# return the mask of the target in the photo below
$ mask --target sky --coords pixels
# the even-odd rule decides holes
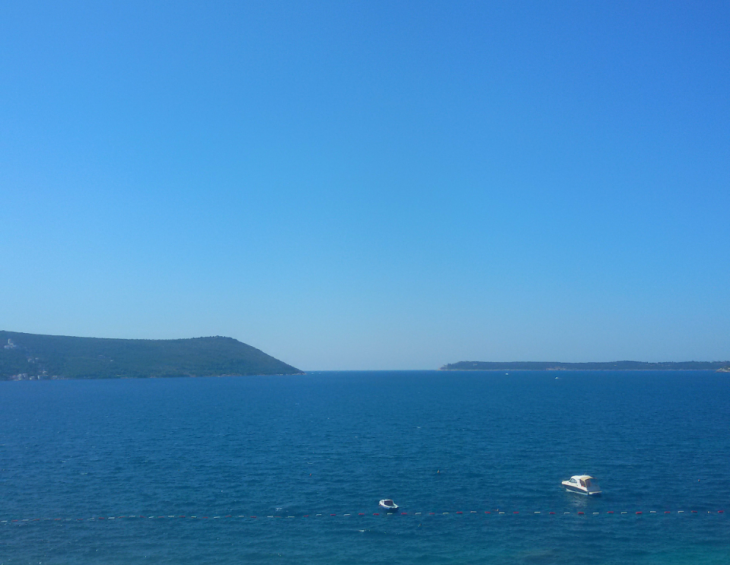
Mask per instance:
[[[191,2],[37,2],[25,0],[0,3],[0,329],[42,334],[155,339],[223,335],[238,339],[304,370],[431,369],[456,361],[705,361],[730,359],[730,2],[311,1]]]

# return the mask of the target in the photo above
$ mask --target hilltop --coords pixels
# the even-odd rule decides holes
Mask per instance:
[[[274,358],[255,348],[231,338],[221,336],[167,340],[115,339],[41,335],[0,331],[0,380],[138,378],[192,376],[303,374],[300,370]]]
[[[577,363],[551,362],[483,362],[464,361],[442,366],[439,370],[456,371],[480,370],[484,371],[495,370],[528,370],[532,371],[557,370],[579,370],[583,371],[598,370],[623,371],[652,370],[712,370],[720,372],[727,372],[730,368],[730,361],[704,362],[691,361],[685,362],[660,362],[656,363],[631,361]]]

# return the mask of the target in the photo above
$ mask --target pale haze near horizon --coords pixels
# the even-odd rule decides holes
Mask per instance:
[[[0,329],[33,333],[128,338],[235,337],[301,369],[432,369],[455,361],[705,361],[730,359],[730,35],[728,2],[633,3],[447,2],[58,3],[8,2],[0,5],[0,234],[2,238]]]

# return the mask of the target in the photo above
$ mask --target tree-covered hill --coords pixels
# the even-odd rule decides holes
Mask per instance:
[[[604,362],[571,363],[557,362],[485,362],[463,361],[442,366],[440,370],[480,370],[484,371],[493,370],[529,370],[533,371],[552,370],[603,370],[618,371],[627,370],[631,371],[644,370],[709,370],[720,371],[730,366],[730,361],[704,362],[691,361],[683,362],[659,362],[658,363],[630,361]]]
[[[81,379],[240,375],[301,374],[301,371],[233,338],[214,337],[168,340],[138,340],[52,336],[0,331],[0,380],[43,379],[50,378]]]

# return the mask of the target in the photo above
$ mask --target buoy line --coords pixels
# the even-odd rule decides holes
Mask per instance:
[[[400,517],[440,517],[453,515],[474,516],[564,516],[590,516],[611,515],[615,516],[630,515],[688,515],[723,515],[725,510],[664,510],[586,511],[510,511],[497,509],[486,511],[400,512],[396,513],[382,512],[366,513],[362,512],[340,513],[319,513],[288,515],[283,514],[279,515],[217,515],[213,516],[193,515],[131,515],[109,516],[95,516],[84,518],[22,518],[0,520],[0,524],[8,525],[38,522],[76,522],[95,521],[180,519],[189,520],[232,520],[287,519],[335,518]]]

